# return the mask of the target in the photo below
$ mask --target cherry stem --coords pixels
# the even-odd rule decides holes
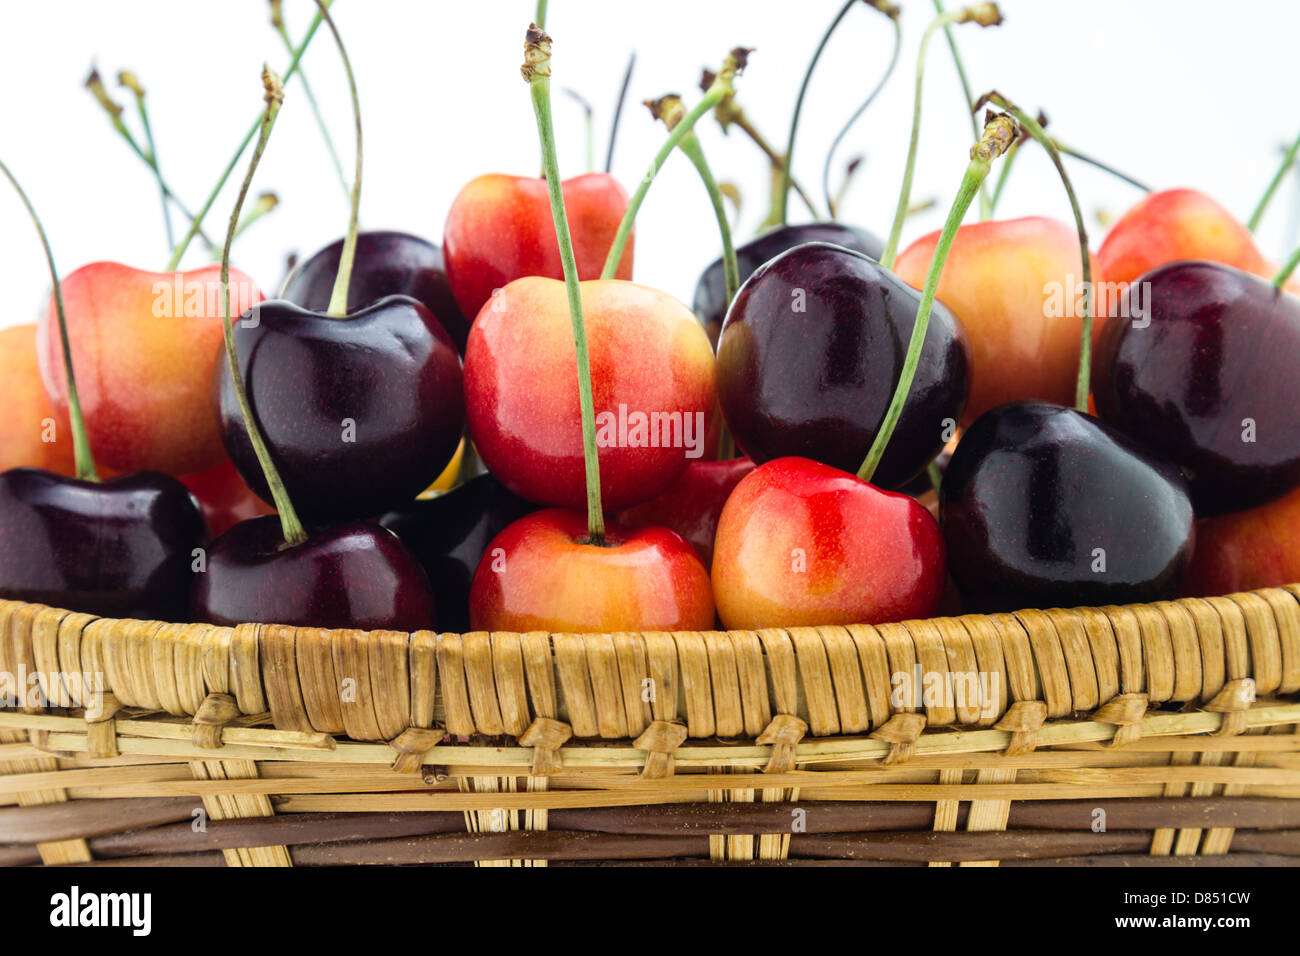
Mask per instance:
[[[589,543],[599,545],[604,543],[605,527],[602,505],[593,395],[588,348],[576,260],[565,207],[554,139],[550,91],[551,38],[534,23],[526,32],[525,61],[521,71],[530,88],[553,218],[562,264],[572,326],[577,364],[587,499]]]
[[[75,381],[61,285],[47,236],[40,219],[26,193],[5,164],[0,160],[0,169],[17,193],[36,227],[45,255],[52,283],[64,362],[70,423],[73,441],[76,478],[95,482],[99,480],[94,464]]]
[[[929,43],[936,31],[950,24],[976,22],[983,26],[995,25],[1002,22],[996,4],[982,3],[937,16],[926,28],[920,44],[916,72],[913,115],[908,151],[903,180],[898,202],[888,238],[879,263],[888,269],[892,269],[898,250],[904,221],[908,214],[919,139],[925,59]]]
[[[236,229],[235,238],[236,240],[252,225],[275,209],[278,205],[278,196],[272,192],[265,192],[258,196],[251,208],[243,215]],[[214,253],[213,257],[215,261],[219,261],[221,252],[218,248]]]
[[[839,200],[833,197],[829,186],[830,174],[834,154],[847,134],[878,96],[896,68],[901,52],[901,28],[896,7],[891,15],[886,8],[877,6],[891,18],[893,30],[893,42],[891,55],[885,70],[874,88],[836,135],[825,157],[822,176],[823,193],[828,213],[831,218],[836,218],[836,210],[847,187],[851,172],[847,176]]]
[[[327,311],[328,317],[339,318],[346,316],[348,293],[357,242],[359,208],[362,180],[362,127],[359,97],[351,64],[340,34],[328,11],[329,0],[316,0],[319,15],[323,18],[337,46],[347,79],[354,118],[356,147],[355,173],[351,189],[349,222],[341,252],[336,277]]]
[[[262,73],[266,104],[258,129],[258,136],[246,174],[230,217],[222,253],[220,278],[223,302],[223,336],[228,369],[231,376],[236,397],[250,441],[271,492],[280,520],[285,541],[290,545],[302,544],[307,537],[272,458],[256,419],[240,367],[235,343],[230,301],[229,280],[230,252],[238,226],[242,207],[269,138],[283,99],[283,84],[280,78],[265,66]]]
[[[145,98],[145,91],[138,78],[132,71],[120,71],[118,75],[119,85],[128,88],[134,96],[152,168],[159,185],[160,197],[168,248],[172,248],[175,243],[168,196],[158,163],[156,146]]]
[[[1081,330],[1080,353],[1076,384],[1075,409],[1087,414],[1091,377],[1092,330],[1093,326],[1092,302],[1093,298],[1091,260],[1085,221],[1058,147],[1054,140],[1048,136],[1037,121],[996,92],[990,92],[977,100],[976,109],[988,101],[1009,112],[1028,135],[1041,144],[1049,154],[1067,193],[1077,228],[1082,264],[1083,292],[1081,304]]]
[[[994,216],[1021,145],[1017,143],[1011,146],[1004,157],[994,189],[987,208],[987,216],[982,215],[982,221],[986,221]]]
[[[350,188],[335,144],[324,119],[312,87],[308,79],[305,69],[299,69],[298,80],[311,111],[345,196],[350,198]],[[280,12],[280,3],[276,0],[272,5],[272,24],[281,38],[286,50],[292,55],[294,51],[293,43]]]
[[[743,70],[749,50],[737,47],[731,51],[704,96],[671,131],[660,148],[630,201],[611,246],[600,277],[605,280],[614,278],[637,214],[659,169],[701,117],[734,91],[733,78]],[[558,188],[558,181],[552,188]]]
[[[944,265],[956,234],[969,208],[990,170],[991,162],[1003,154],[1021,133],[1014,119],[1003,113],[989,119],[980,140],[970,149],[970,161],[936,246],[923,289],[900,377],[881,425],[857,474],[863,481],[870,481],[874,474],[897,425],[917,370]]]
[[[729,306],[739,287],[739,268],[729,221],[721,189],[707,161],[701,145],[695,133],[691,131],[682,140],[679,147],[695,167],[708,194],[718,225],[722,245],[726,293],[726,305]],[[662,120],[671,132],[687,113],[680,97],[675,94],[669,94],[654,101],[647,101],[646,105],[657,120]]]
[[[583,111],[584,115],[584,132],[586,163],[586,172],[595,172],[594,121],[594,109],[589,101],[575,90],[568,88],[562,88],[562,92],[576,102]]]
[[[1280,291],[1296,269],[1300,262],[1300,248],[1297,248],[1292,254],[1288,260],[1272,280],[1272,284]]]
[[[164,272],[175,272],[189,244],[198,233],[205,218],[247,147],[258,136],[262,121],[260,116],[241,142],[196,216],[192,216],[189,230],[172,252]],[[295,49],[289,65],[283,74],[283,81],[287,82],[297,72],[302,56],[316,33],[323,19],[322,14],[318,11],[299,45]],[[326,7],[333,0],[325,0]]]
[[[162,195],[192,222],[195,217],[175,194],[162,176],[153,151],[151,133],[148,129],[146,120],[146,134],[150,137],[148,150],[141,146],[121,118],[122,108],[111,99],[97,70],[93,69],[85,82],[86,88],[90,91],[110,118],[113,127],[135,154],[153,173]],[[195,233],[211,249],[217,248],[207,236],[200,229]],[[121,76],[131,75],[124,72]],[[170,230],[170,222],[166,223]]]
[[[636,61],[636,53],[634,49],[630,55],[623,77],[613,116],[605,160],[604,171],[610,174],[612,167],[612,161],[623,108],[630,85]]]
[[[547,16],[548,0],[537,0],[534,20],[533,24],[540,31],[544,31]]]
[[[828,42],[840,23],[858,0],[846,0],[841,7],[822,36],[805,71],[797,96],[789,127],[786,147],[781,168],[781,182],[777,192],[773,217],[777,224],[785,225],[788,218],[788,198],[791,182],[791,170],[793,150],[804,99],[814,70]]]
[[[1248,228],[1253,232],[1257,229],[1278,187],[1288,171],[1295,162],[1300,151],[1300,135],[1287,150],[1281,165],[1271,180],[1263,195],[1256,206],[1247,223]]]
[[[1137,179],[1132,177],[1110,165],[1078,151],[1062,143],[1056,139],[1051,139],[1059,152],[1092,166],[1113,176],[1144,192],[1149,193],[1153,191],[1152,187]]]
[[[943,29],[963,93],[965,104],[970,113],[973,136],[978,139],[981,133],[974,111],[971,107],[974,101],[973,92],[951,25],[944,25]],[[980,197],[980,220],[985,221],[993,216],[993,205],[985,186],[981,186]],[[944,15],[945,9],[942,0],[933,0],[933,5],[937,15]]]

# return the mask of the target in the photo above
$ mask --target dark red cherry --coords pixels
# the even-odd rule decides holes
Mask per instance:
[[[427,577],[418,562],[391,532],[367,521],[347,523],[309,532],[307,541],[288,547],[278,516],[263,516],[238,523],[211,543],[206,556],[206,569],[195,576],[190,602],[194,620],[222,625],[255,622],[326,628],[388,629],[408,632],[433,626],[434,604]]]
[[[412,499],[436,478],[451,458],[463,433],[464,415],[460,361],[448,334],[424,305],[407,296],[389,296],[343,318],[331,318],[281,300],[265,302],[235,323],[234,335],[242,373],[253,410],[290,497],[306,524],[324,524],[330,521],[373,517]],[[266,501],[272,498],[251,444],[225,364],[216,372],[222,434],[228,451],[242,477]]]
[[[437,626],[440,631],[461,632],[469,630],[469,592],[474,573],[490,541],[517,519],[536,511],[540,507],[506,490],[494,476],[483,474],[438,497],[417,500],[380,517],[379,524],[395,533],[424,567],[433,589],[437,613]]]
[[[901,372],[921,295],[867,256],[827,243],[808,243],[787,251],[757,269],[739,291],[727,317],[717,351],[717,389],[722,411],[739,448],[758,464],[786,455],[810,458],[854,474],[859,468],[884,417]],[[951,438],[969,392],[970,354],[963,330],[953,314],[936,301],[909,396],[896,429],[872,482],[884,489],[896,488],[917,474]]]
[[[798,245],[810,242],[826,242],[836,244],[876,259],[882,254],[883,244],[876,236],[859,228],[834,221],[825,221],[777,227],[736,248],[739,281],[743,283],[762,264]],[[705,269],[697,283],[693,301],[693,310],[707,331],[711,342],[716,346],[727,308],[724,262],[720,257]]]
[[[738,483],[756,467],[752,461],[744,457],[721,461],[695,461],[663,492],[654,498],[623,511],[616,520],[628,529],[652,526],[665,527],[682,535],[695,549],[706,569],[711,567],[717,529],[723,506]]]
[[[187,489],[175,478],[156,472],[138,472],[98,482],[75,479],[32,468],[16,468],[0,474],[0,598],[38,603],[110,617],[186,621],[194,551],[204,542],[204,524],[197,505]]]
[[[978,418],[963,435],[945,471],[940,493],[940,518],[948,554],[948,567],[969,610],[992,611],[1144,602],[1175,596],[1193,547],[1194,518],[1186,483],[1177,467],[1142,448],[1129,437],[1096,418],[1049,403],[1017,402],[996,407]]]
[[[349,283],[347,309],[352,313],[390,294],[408,295],[423,303],[450,335],[459,352],[463,355],[470,323],[457,304],[448,283],[441,249],[436,244],[410,234],[394,231],[358,232],[353,269]],[[286,280],[280,297],[306,309],[323,312],[328,309],[344,241],[339,239],[321,249],[296,267]]]
[[[1197,261],[1169,263],[1148,273],[1129,288],[1128,310],[1107,322],[1093,369],[1094,396],[1100,417],[1185,468],[1198,514],[1211,515],[1253,507],[1279,497],[1300,484],[1300,297],[1278,290],[1268,281],[1227,265]]]

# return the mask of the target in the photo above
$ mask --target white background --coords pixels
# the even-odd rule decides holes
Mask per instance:
[[[10,2],[0,32],[0,79],[5,105],[0,152],[41,210],[62,272],[101,258],[159,270],[168,258],[156,190],[149,172],[118,138],[81,83],[94,61],[134,123],[133,103],[114,81],[119,68],[133,68],[146,86],[163,171],[183,200],[196,209],[260,109],[260,64],[282,71],[289,60],[260,0],[175,0]],[[957,33],[976,92],[995,87],[1031,111],[1044,108],[1056,136],[1159,187],[1190,186],[1208,190],[1244,220],[1300,125],[1296,45],[1300,38],[1300,3],[1257,0],[1003,0],[1006,22],[999,28],[959,27]],[[356,69],[364,113],[363,227],[405,229],[439,242],[447,209],[460,186],[489,170],[536,175],[538,154],[528,92],[518,73],[524,32],[534,8],[529,0],[337,0],[334,11]],[[624,184],[635,184],[665,134],[638,103],[671,90],[695,100],[697,75],[737,43],[757,48],[738,86],[741,103],[773,142],[782,143],[804,64],[841,0],[654,0],[551,0],[547,29],[555,37],[553,71],[561,169],[567,177],[585,166],[581,113],[558,89],[571,85],[597,106],[597,160],[602,163],[613,100],[630,49],[640,54],[613,166]],[[307,254],[341,234],[347,220],[343,194],[295,80],[253,189],[278,191],[282,206],[239,241],[234,261],[274,294],[290,250]],[[689,164],[679,154],[664,168],[639,218],[635,276],[689,302],[698,273],[719,251],[711,211]],[[864,152],[869,159],[844,210],[846,219],[886,234],[906,151],[917,43],[933,12],[928,0],[903,0],[904,47],[899,69],[840,155]],[[888,22],[864,6],[847,16],[815,75],[796,153],[796,172],[819,197],[822,156],[835,131],[876,79],[891,47]],[[936,36],[927,65],[925,111],[914,199],[937,198],[941,207],[908,223],[905,239],[938,227],[959,181],[971,135],[946,45]],[[48,283],[40,250],[16,200],[0,195],[0,275],[5,293],[0,325],[32,321],[44,306]],[[698,129],[718,178],[738,182],[746,199],[740,238],[750,235],[767,208],[766,162],[738,131],[724,137],[710,116]],[[337,54],[323,26],[303,61],[349,171],[353,147],[350,109]],[[1022,154],[998,215],[1050,214],[1069,220],[1069,208],[1046,158],[1036,149]],[[1085,212],[1121,212],[1141,194],[1121,182],[1072,164]],[[1279,260],[1295,241],[1295,178],[1284,186],[1259,236],[1265,254]],[[300,38],[315,7],[309,0],[284,0],[290,33]],[[221,236],[244,164],[206,223],[210,235]],[[186,263],[206,258],[196,243]]]

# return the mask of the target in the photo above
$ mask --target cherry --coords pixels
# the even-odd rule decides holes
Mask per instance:
[[[470,322],[457,304],[445,272],[442,251],[433,243],[413,235],[394,231],[358,232],[354,264],[348,291],[347,312],[355,312],[388,295],[407,295],[423,303],[450,335],[459,352],[463,354]],[[306,309],[320,312],[327,311],[345,239],[339,239],[323,248],[296,267],[286,280],[280,297]]]
[[[248,519],[233,526],[210,545],[204,572],[197,578],[190,598],[194,618],[216,622],[257,621],[305,626],[411,630],[432,626],[434,607],[428,579],[417,561],[391,531],[370,523],[354,522],[308,531],[303,527],[265,441],[245,384],[230,318],[229,294],[222,297],[225,312],[224,341],[231,392],[243,417],[244,430],[276,506],[278,516]],[[265,108],[250,163],[229,223],[222,258],[223,287],[228,273],[229,255],[241,208],[265,148],[284,93],[279,78],[264,67]],[[382,300],[370,309],[379,321],[389,309],[416,314],[430,341],[439,336],[454,363],[456,359],[449,338],[425,307],[404,296]],[[355,228],[357,191],[354,187],[353,221],[330,311],[340,310],[347,291],[347,269]],[[337,44],[356,99],[350,63],[326,5],[318,0],[318,7]],[[285,302],[271,312],[311,314]],[[312,328],[340,324],[312,318]],[[274,395],[274,384],[265,388]]]
[[[207,553],[205,572],[196,575],[190,603],[194,619],[221,625],[260,621],[296,626],[414,631],[433,626],[434,602],[424,569],[392,532],[371,523],[351,522],[313,531],[303,540],[287,548],[279,519],[273,515],[241,521],[211,543]]]
[[[788,456],[806,456],[844,470],[855,470],[879,430],[902,369],[922,295],[868,257],[827,243],[808,243],[781,254],[758,269],[742,287],[727,316],[717,354],[717,387],[723,414],[739,448],[757,463]],[[967,398],[970,367],[969,347],[960,325],[948,310],[936,302],[897,431],[873,480],[882,487],[895,487],[908,481],[934,457],[950,437]]]
[[[1019,608],[1119,604],[1150,601],[1175,596],[1192,551],[1194,520],[1186,483],[1178,469],[1118,430],[1082,412],[1047,403],[1013,402],[985,413],[964,434],[944,474],[940,496],[940,514],[950,570],[962,593],[964,606],[980,611],[1011,611]]]
[[[1214,596],[1269,587],[1280,587],[1300,581],[1300,549],[1295,546],[1300,537],[1300,488],[1283,497],[1250,509],[1203,519],[1197,522],[1195,546],[1183,589],[1185,594],[1196,596]]]
[[[491,541],[475,574],[470,595],[470,623],[475,630],[590,632],[705,630],[714,626],[714,609],[708,575],[692,547],[677,533],[664,528],[625,529],[614,523],[606,523],[603,544],[590,543],[585,520],[580,512],[549,508],[517,520]]]
[[[14,468],[0,473],[0,598],[40,603],[106,616],[182,620],[194,553],[204,536],[203,520],[191,495],[178,480],[160,473],[138,472],[100,483],[94,466],[79,399],[60,281],[45,232],[28,198],[5,165],[0,162],[0,171],[14,186],[33,221],[43,245],[53,285],[54,310],[61,348],[76,478],[34,468]]]
[[[882,490],[842,470],[804,458],[786,457],[764,463],[740,481],[724,506],[718,526],[712,568],[715,602],[724,627],[735,629],[892,621],[932,616],[944,586],[944,543],[934,517],[912,497]]]
[[[730,460],[692,462],[680,476],[659,496],[622,512],[618,517],[619,523],[630,528],[661,526],[678,532],[695,548],[705,566],[711,565],[718,522],[725,502],[739,481],[754,469],[754,463],[745,457]]]
[[[231,461],[226,460],[214,468],[192,475],[182,477],[181,481],[197,500],[210,534],[214,536],[219,535],[236,523],[245,519],[273,513],[273,509],[254,492],[239,474]]]
[[[15,468],[0,474],[0,540],[8,543],[0,552],[0,598],[28,601],[116,618],[139,618],[172,621],[185,621],[193,555],[205,537],[204,522],[189,492],[178,480],[158,472],[138,472],[99,482],[68,477],[33,468]]]
[[[36,327],[32,323],[0,329],[0,381],[4,382],[5,400],[0,409],[0,470],[18,467],[37,467],[61,474],[73,475],[75,466],[68,415],[58,411],[48,397],[40,378],[35,347]]]
[[[1102,418],[1183,467],[1189,474],[1193,500],[1201,516],[1251,507],[1281,496],[1300,483],[1300,378],[1300,299],[1241,269],[1209,262],[1177,262],[1154,269],[1128,291],[1126,319],[1112,319],[1100,343],[1093,379],[1097,408]]]
[[[603,507],[613,512],[653,497],[665,490],[693,459],[703,456],[708,420],[714,404],[712,351],[702,330],[686,306],[658,290],[620,280],[590,280],[579,285],[591,374]],[[478,317],[471,330],[465,361],[465,394],[469,434],[485,465],[513,493],[541,504],[581,509],[586,500],[584,440],[573,331],[564,282],[532,276],[510,282]]]
[[[433,481],[454,454],[463,429],[464,409],[460,363],[450,337],[424,305],[406,296],[389,296],[345,317],[331,317],[279,300],[268,301],[237,323],[234,334],[241,369],[255,413],[289,493],[308,522],[370,517],[409,501]],[[217,381],[221,427],[228,452],[242,476],[265,501],[272,498],[248,436],[229,375],[220,368]]]
[[[743,283],[763,264],[794,247],[809,242],[832,243],[878,260],[882,250],[882,241],[867,231],[837,222],[825,221],[777,227],[736,248],[739,282]],[[723,258],[719,257],[705,269],[697,283],[693,301],[694,312],[706,329],[711,343],[716,346],[727,311],[728,299]]]
[[[496,291],[523,276],[544,276],[559,280],[563,274],[551,219],[547,183],[542,178],[489,174],[474,179],[458,193],[449,211],[444,234],[443,249],[449,283],[463,313],[472,322]],[[627,194],[617,180],[606,173],[588,173],[563,181],[565,204],[573,210],[575,252],[580,279],[597,279],[628,204]],[[631,279],[633,248],[629,242],[618,261],[617,278]]]
[[[491,475],[485,474],[476,477],[446,494],[414,501],[379,518],[378,523],[396,534],[423,566],[433,589],[439,631],[462,632],[470,629],[469,594],[473,575],[491,540],[513,522],[537,510],[537,506],[513,494]]]
[[[1084,290],[1079,240],[1074,228],[1058,220],[1042,217],[1028,217],[1019,219],[973,223],[959,227],[938,288],[938,298],[955,314],[969,338],[972,359],[970,396],[960,423],[966,426],[992,407],[1017,399],[1037,399],[1063,404],[1072,402],[1080,348],[1081,312],[1075,303]],[[939,235],[937,231],[917,239],[900,254],[894,268],[898,276],[917,289],[923,286]],[[1095,287],[1103,282],[1094,263],[1092,281]]]

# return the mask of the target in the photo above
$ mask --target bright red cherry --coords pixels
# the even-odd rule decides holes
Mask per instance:
[[[205,521],[212,536],[218,536],[235,524],[244,520],[273,513],[273,508],[261,499],[242,478],[231,461],[227,460],[211,469],[192,475],[184,476],[181,480],[198,502]]]
[[[596,280],[580,283],[593,389],[603,506],[615,512],[663,492],[692,460],[703,458],[709,414],[714,406],[713,355],[704,331],[688,308],[661,291],[619,280]],[[537,503],[579,509],[586,505],[576,353],[564,282],[531,276],[512,282],[479,314],[471,329],[464,368],[466,410],[470,435],[486,467],[511,491]]]
[[[590,544],[586,521],[581,513],[550,508],[523,518],[506,527],[489,545],[476,572],[470,594],[471,623],[476,630],[583,632],[706,630],[714,626],[714,605],[708,575],[691,545],[677,533],[663,528],[627,529],[609,522],[603,545]]]
[[[885,622],[932,616],[944,587],[945,563],[943,538],[935,518],[913,498],[879,489],[847,472],[804,458],[787,457],[765,463],[741,480],[727,501],[719,521],[713,561],[714,596],[723,625],[733,629]]]
[[[443,250],[447,276],[459,306],[472,320],[497,290],[524,276],[564,277],[545,179],[490,173],[476,178],[464,186],[453,202],[446,221]],[[579,279],[598,279],[628,204],[628,196],[617,180],[605,173],[588,173],[564,181],[562,188],[571,228]],[[615,277],[628,280],[632,277],[633,240],[629,237]]]

